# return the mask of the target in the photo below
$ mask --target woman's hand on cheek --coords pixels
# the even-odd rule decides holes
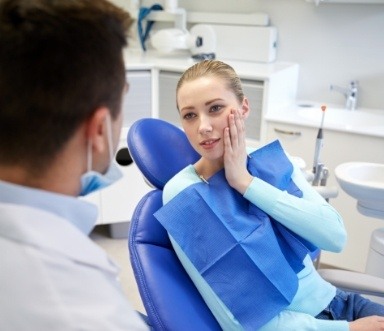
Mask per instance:
[[[231,110],[231,113],[228,118],[228,127],[224,129],[224,165],[226,178],[230,186],[237,190],[239,193],[244,194],[252,179],[252,177],[249,173],[246,166],[247,161],[247,157],[245,135],[245,125],[243,115],[237,110]]]

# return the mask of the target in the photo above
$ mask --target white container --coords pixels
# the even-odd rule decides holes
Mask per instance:
[[[225,60],[235,60],[268,63],[275,61],[277,53],[277,28],[273,26],[248,26],[216,24],[209,24],[213,29],[216,36],[216,41],[217,45],[216,50],[216,55],[218,59]],[[246,47],[244,49],[244,43],[246,43]]]
[[[165,11],[173,13],[176,12],[176,11],[178,7],[178,0],[165,0]]]

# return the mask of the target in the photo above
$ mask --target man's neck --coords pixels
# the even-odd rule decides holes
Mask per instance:
[[[30,172],[22,167],[14,165],[8,166],[0,165],[0,180],[22,186],[44,190],[67,195],[76,196],[77,194],[78,186],[75,175],[71,179],[64,166],[58,171],[54,171],[54,167],[45,173],[35,174]]]

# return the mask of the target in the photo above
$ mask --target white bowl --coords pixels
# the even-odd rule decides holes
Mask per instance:
[[[384,218],[384,164],[364,162],[349,162],[338,165],[335,170],[335,176],[341,188],[349,195],[357,200],[357,208],[362,214],[373,217]]]

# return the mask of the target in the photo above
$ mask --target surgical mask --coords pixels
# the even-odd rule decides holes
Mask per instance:
[[[110,116],[107,116],[106,120],[107,128],[107,136],[110,158],[110,164],[108,169],[104,175],[100,173],[92,170],[92,148],[91,141],[88,141],[87,154],[87,172],[81,176],[81,188],[79,196],[84,196],[91,193],[106,187],[112,184],[118,180],[123,176],[122,172],[114,160],[113,150],[112,133],[112,126]]]

